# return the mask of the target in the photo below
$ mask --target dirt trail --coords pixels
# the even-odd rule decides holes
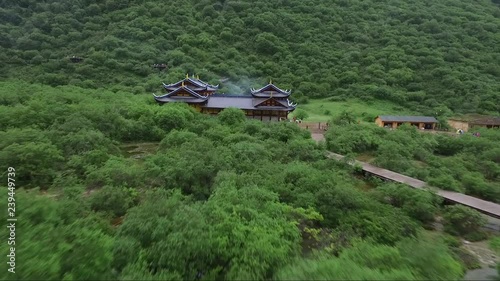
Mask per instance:
[[[495,265],[499,262],[500,262],[499,256],[489,248],[488,241],[484,241],[474,242],[463,241],[463,247],[469,251],[471,253],[476,256],[483,267],[497,266]]]
[[[311,135],[312,139],[313,139],[318,142],[326,140],[325,139],[325,138],[323,134],[313,133]]]

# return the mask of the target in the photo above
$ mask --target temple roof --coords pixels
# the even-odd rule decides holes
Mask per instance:
[[[154,94],[153,94],[156,101],[161,102],[178,102],[199,103],[206,102],[208,97],[200,95],[186,86],[181,86],[175,90],[164,95],[158,96]],[[180,96],[176,94],[181,93],[181,92],[185,92],[189,94],[191,96]]]
[[[285,111],[294,111],[297,104],[293,104],[287,97],[291,94],[291,90],[282,90],[271,83],[257,90],[251,89],[251,95],[234,95],[218,94],[214,93],[210,95],[206,96],[198,94],[198,92],[215,91],[218,89],[218,85],[214,86],[195,78],[191,78],[186,74],[186,78],[178,82],[171,84],[162,84],[169,93],[159,96],[153,94],[156,101],[160,103],[179,102],[202,104],[201,106],[205,108],[213,108],[222,109],[232,107],[247,110],[262,110]]]
[[[254,98],[253,101],[255,107],[259,106],[260,105],[269,100],[273,100],[278,103],[285,107],[290,106],[294,106],[287,98],[286,102],[283,100],[275,99],[272,97],[268,98]]]
[[[291,94],[291,90],[283,90],[274,85],[274,84],[271,83],[257,90],[252,88],[251,91],[252,95],[258,97],[287,97]]]
[[[166,97],[159,97],[155,96],[155,100],[158,102],[166,103],[171,102],[176,102],[195,103],[203,103],[207,101],[207,99],[203,99],[190,97],[174,98]]]
[[[214,94],[208,98],[208,103],[203,107],[208,108],[226,108],[233,107],[241,109],[263,110],[294,111],[296,105],[295,105],[288,101],[277,101],[283,106],[257,106],[267,100],[269,99],[264,98],[256,98],[250,95],[236,95]]]
[[[186,78],[182,80],[175,83],[169,84],[167,84],[163,83],[164,88],[167,90],[172,91],[178,88],[183,86],[183,85],[188,87],[195,91],[204,91],[202,90],[210,91],[214,91],[218,90],[219,86],[220,85],[212,85],[205,82],[201,80],[195,78],[191,78],[187,75]]]

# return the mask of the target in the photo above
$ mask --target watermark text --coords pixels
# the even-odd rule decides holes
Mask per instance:
[[[15,274],[16,248],[15,249],[16,241],[16,224],[17,220],[16,215],[15,192],[16,187],[15,180],[15,170],[13,167],[9,167],[7,171],[7,183],[8,187],[7,206],[7,227],[9,230],[9,234],[7,243],[9,249],[7,257],[8,258],[7,263],[9,266],[8,271]]]

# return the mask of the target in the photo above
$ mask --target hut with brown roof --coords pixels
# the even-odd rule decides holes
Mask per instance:
[[[420,128],[418,129],[434,130],[438,122],[434,117],[422,116],[395,116],[381,115],[375,118],[375,122],[378,126],[382,127],[391,128],[396,128],[403,124],[409,124],[413,126]]]

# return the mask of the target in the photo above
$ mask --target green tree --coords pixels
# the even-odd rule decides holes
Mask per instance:
[[[235,108],[227,108],[223,110],[218,114],[218,117],[221,123],[227,125],[234,125],[238,124],[246,120],[245,114],[242,110]]]
[[[376,188],[375,194],[381,201],[386,202],[396,207],[400,208],[411,217],[424,223],[430,223],[434,221],[434,218],[438,210],[438,206],[441,200],[436,195],[430,192],[415,189],[399,184],[387,184]]]
[[[280,280],[366,280],[383,280],[387,279],[394,280],[417,280],[409,270],[398,270],[382,271],[378,269],[373,269],[358,264],[351,260],[341,258],[339,259],[335,258],[321,257],[316,260],[307,259],[299,260],[293,264],[282,269],[276,275],[275,279]]]
[[[90,200],[91,208],[96,211],[108,212],[117,217],[125,215],[126,211],[132,206],[136,198],[134,198],[133,189],[130,189],[119,187],[106,186],[101,189],[94,192],[91,196]]]
[[[301,109],[297,109],[294,113],[294,115],[297,119],[302,120],[308,119],[309,115],[306,111]]]
[[[486,223],[486,219],[477,211],[465,206],[459,205],[453,205],[451,206],[446,206],[443,215],[445,231],[451,234],[458,235],[462,235],[468,239],[475,240],[480,240],[484,238],[484,234],[481,229],[484,225]]]
[[[342,111],[339,115],[332,119],[332,123],[338,125],[356,124],[356,120],[352,112],[346,111]]]

